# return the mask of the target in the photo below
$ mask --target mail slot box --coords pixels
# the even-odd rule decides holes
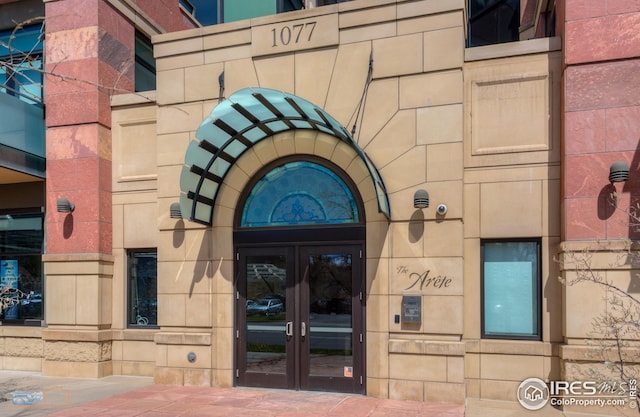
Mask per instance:
[[[403,296],[402,301],[402,321],[406,323],[420,323],[422,314],[422,296]]]

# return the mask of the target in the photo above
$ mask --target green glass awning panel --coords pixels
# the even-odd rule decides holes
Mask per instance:
[[[250,142],[255,143],[256,143],[264,137],[264,133],[261,129],[257,128],[248,131],[245,135],[245,136]]]
[[[385,186],[377,169],[370,159],[345,128],[324,110],[297,96],[274,90],[262,88],[247,88],[238,91],[216,106],[196,131],[196,139],[189,144],[185,157],[185,161],[180,180],[181,193],[180,202],[183,217],[195,222],[208,225],[212,224],[213,209],[219,188],[229,169],[243,153],[261,140],[280,132],[297,129],[308,129],[320,131],[332,135],[352,147],[364,162],[369,172],[375,188],[379,211],[390,219],[390,208]]]

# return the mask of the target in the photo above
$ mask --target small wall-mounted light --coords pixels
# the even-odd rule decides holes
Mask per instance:
[[[626,182],[629,178],[629,167],[625,162],[621,161],[617,161],[612,163],[610,167],[609,180],[611,183],[618,182]]]
[[[420,189],[414,193],[414,208],[419,209],[428,208],[429,206],[429,193],[425,190],[424,189]]]
[[[62,197],[57,199],[57,212],[64,213],[70,213],[74,211],[75,207],[76,206],[72,203],[66,198]]]
[[[175,202],[177,203],[172,203],[170,206],[170,218],[175,219],[181,219],[182,215],[180,205],[180,203]]]

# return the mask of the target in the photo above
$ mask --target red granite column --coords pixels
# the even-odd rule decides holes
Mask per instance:
[[[110,94],[132,89],[134,49],[134,27],[102,0],[65,0],[46,3],[46,42],[47,72],[55,74],[47,76],[45,95],[47,110],[47,193],[48,197],[47,236],[47,253],[92,253],[111,254],[111,169]],[[76,209],[70,216],[56,212],[56,201],[61,195],[75,203]]]
[[[633,283],[638,271],[633,258],[622,255],[628,239],[639,239],[640,229],[630,223],[628,212],[640,202],[640,45],[640,2],[624,0],[592,1],[584,0],[565,0],[563,36],[564,40],[563,111],[563,167],[562,207],[564,219],[560,258],[567,260],[562,265],[561,275],[572,285],[565,285],[563,293],[563,331],[567,347],[560,348],[561,378],[566,381],[579,379],[601,365],[599,342],[584,342],[599,337],[612,337],[613,333],[605,333],[595,322],[617,323],[609,328],[617,327],[628,320],[617,305],[624,300],[605,286],[590,282],[592,271],[595,277],[631,293],[636,291]],[[610,164],[624,160],[631,168],[628,182],[609,183]],[[617,380],[621,376],[604,370],[596,379]],[[632,333],[623,331],[620,337],[636,339]],[[622,357],[630,357],[623,346]]]
[[[640,237],[637,228],[629,227],[629,220],[624,210],[640,201],[640,33],[640,4],[624,0],[610,0],[606,2],[595,2],[580,0],[566,0],[564,42],[565,47],[563,151],[564,155],[563,182],[564,240],[587,240],[633,238]],[[630,181],[615,184],[620,211],[610,204],[609,196],[614,189],[609,183],[608,178],[610,164],[618,160],[625,161],[631,166]]]
[[[134,67],[134,25],[103,0],[61,0],[46,2],[46,76],[45,93],[47,134],[47,180],[46,253],[44,257],[46,280],[46,320],[49,326],[43,333],[45,348],[43,372],[50,375],[68,375],[98,377],[111,374],[111,328],[113,262],[112,251],[112,174],[110,94],[132,90]],[[73,213],[58,213],[55,202],[62,197],[69,199],[75,206]]]

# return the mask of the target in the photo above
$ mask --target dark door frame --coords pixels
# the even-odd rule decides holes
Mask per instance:
[[[234,291],[236,300],[235,310],[235,344],[234,348],[235,376],[235,385],[293,389],[302,389],[356,393],[366,394],[366,351],[365,346],[366,324],[365,295],[366,281],[364,257],[365,249],[364,226],[332,227],[311,230],[305,229],[246,231],[237,231],[234,235],[236,259]],[[351,379],[316,377],[309,377],[309,355],[303,350],[309,347],[303,343],[310,343],[301,338],[299,325],[304,320],[309,324],[308,311],[303,313],[302,305],[309,309],[304,303],[309,301],[309,288],[301,288],[308,277],[303,269],[302,255],[312,253],[316,248],[325,253],[333,251],[346,251],[352,254],[353,283],[355,287],[352,293],[352,339],[353,375]],[[284,254],[287,258],[287,293],[286,302],[287,320],[293,321],[296,327],[293,338],[287,338],[286,349],[288,375],[275,374],[245,373],[246,367],[246,280],[242,281],[241,277],[246,276],[246,255]],[[336,236],[348,238],[340,241],[334,240]],[[263,242],[269,238],[268,244]]]
[[[301,379],[299,385],[302,389],[328,391],[335,391],[364,394],[365,372],[364,350],[365,340],[364,328],[365,300],[364,294],[365,278],[363,272],[363,244],[357,244],[345,245],[337,244],[335,245],[301,245],[297,247],[301,288],[299,292],[300,297],[298,301],[301,307],[299,320],[307,325],[309,338],[301,338],[301,345],[299,349],[299,356],[301,361],[299,374]],[[309,282],[310,276],[308,259],[312,256],[324,254],[347,254],[351,256],[352,279],[351,304],[351,321],[352,375],[351,379],[324,376],[310,375],[312,355],[310,351],[313,346],[310,337],[313,333],[313,329],[310,310],[311,300],[311,286]]]
[[[287,281],[286,286],[288,292],[290,286],[294,284],[291,272],[295,270],[295,262],[294,247],[272,247],[240,247],[236,248],[235,280],[234,284],[235,304],[234,310],[235,336],[234,356],[235,368],[235,385],[291,389],[295,386],[287,374],[269,373],[254,373],[247,375],[244,371],[247,367],[246,355],[239,353],[246,353],[246,347],[248,342],[246,331],[247,326],[246,313],[246,295],[247,291],[246,280],[241,280],[247,273],[245,260],[247,256],[282,255],[286,256]],[[286,369],[295,369],[295,358],[294,347],[288,340],[285,344],[286,362]],[[295,311],[294,301],[293,297],[287,297],[285,309],[289,314]]]

